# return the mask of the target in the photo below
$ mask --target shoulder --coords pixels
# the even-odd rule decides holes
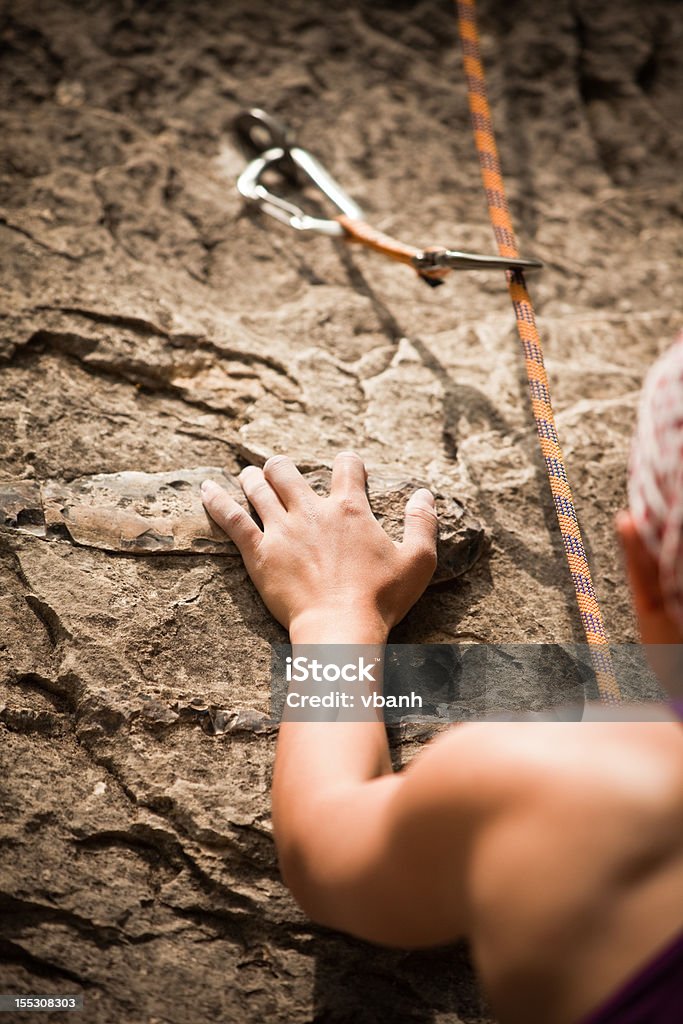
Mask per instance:
[[[536,791],[539,783],[539,768],[556,755],[558,736],[549,733],[545,724],[522,722],[480,722],[456,726],[445,732],[416,755],[405,771],[405,780],[414,779],[421,789],[429,789],[440,799],[457,798],[474,813],[493,811],[518,795]]]
[[[421,750],[401,773],[392,806],[392,834],[394,842],[404,844],[408,838],[421,850],[430,849],[429,859],[438,848],[444,851],[453,867],[466,870],[466,863],[477,847],[479,835],[489,831],[491,823],[518,817],[522,807],[539,804],[540,794],[548,789],[547,759],[545,755],[543,731],[528,723],[478,723],[457,726],[444,733]]]
[[[415,797],[436,808],[455,805],[475,823],[523,806],[541,808],[548,802],[580,803],[585,813],[592,806],[598,813],[606,803],[632,812],[636,805],[651,806],[655,814],[664,802],[683,800],[683,734],[679,724],[670,722],[528,722],[481,722],[461,725],[448,730],[419,753],[405,771],[406,788],[415,792]]]

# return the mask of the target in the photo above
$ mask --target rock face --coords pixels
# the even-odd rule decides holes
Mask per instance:
[[[243,106],[262,105],[282,117],[361,204],[376,227],[409,242],[490,253],[493,245],[471,135],[453,8],[446,0],[407,4],[369,1],[88,3],[8,0],[3,10],[0,80],[0,289],[0,478],[12,527],[0,527],[0,906],[0,991],[83,992],[88,1022],[339,1022],[475,1024],[490,1020],[461,949],[416,954],[381,951],[313,926],[298,911],[279,880],[268,815],[274,732],[268,721],[270,644],[285,639],[253,591],[239,560],[202,552],[103,550],[101,527],[79,516],[80,543],[40,541],[41,530],[70,524],[63,514],[84,480],[133,472],[177,475],[178,467],[221,466],[227,476],[282,451],[315,475],[343,448],[355,448],[381,480],[421,480],[458,502],[491,533],[491,543],[465,575],[430,590],[395,632],[395,642],[566,641],[582,639],[528,404],[514,322],[502,274],[462,273],[432,291],[409,270],[324,237],[304,237],[244,209],[233,185],[246,160],[231,131],[232,119]],[[547,263],[530,282],[546,350],[560,433],[608,629],[616,642],[635,639],[628,594],[613,538],[612,517],[624,501],[626,459],[640,382],[648,365],[676,333],[681,247],[680,154],[681,24],[672,2],[530,0],[508,6],[480,0],[483,50],[508,191],[522,251]],[[407,763],[427,734],[416,727],[393,737],[397,763]],[[530,678],[509,696],[515,707],[537,694]],[[391,525],[398,499],[384,509],[376,491],[376,511]]]

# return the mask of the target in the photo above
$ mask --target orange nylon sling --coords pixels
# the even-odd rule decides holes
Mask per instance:
[[[578,519],[557,434],[541,341],[537,329],[534,310],[521,270],[507,271],[506,276],[524,355],[532,406],[559,525],[601,699],[608,704],[620,702],[620,692],[613,666],[606,632],[596,596],[579,526]],[[474,0],[456,0],[456,4],[472,124],[489,213],[500,255],[513,258],[519,255],[508,207],[486,91],[485,77],[481,58]]]

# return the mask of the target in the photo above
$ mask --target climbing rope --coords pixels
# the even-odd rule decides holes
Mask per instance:
[[[526,287],[523,270],[518,269],[505,271],[523,350],[533,411],[559,525],[601,699],[606,703],[620,702],[620,692],[613,666],[606,632],[594,588],[556,428],[542,346],[537,329],[533,305]],[[507,202],[487,96],[476,21],[475,0],[455,0],[473,130],[490,217],[500,256],[517,258],[518,250]]]

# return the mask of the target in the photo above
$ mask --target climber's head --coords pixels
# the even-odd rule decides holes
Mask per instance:
[[[637,426],[632,448],[629,476],[629,509],[617,517],[617,528],[623,545],[642,641],[648,645],[680,645],[676,647],[650,649],[651,661],[661,680],[674,697],[683,699],[683,331],[674,343],[654,365],[646,378],[641,396]]]

